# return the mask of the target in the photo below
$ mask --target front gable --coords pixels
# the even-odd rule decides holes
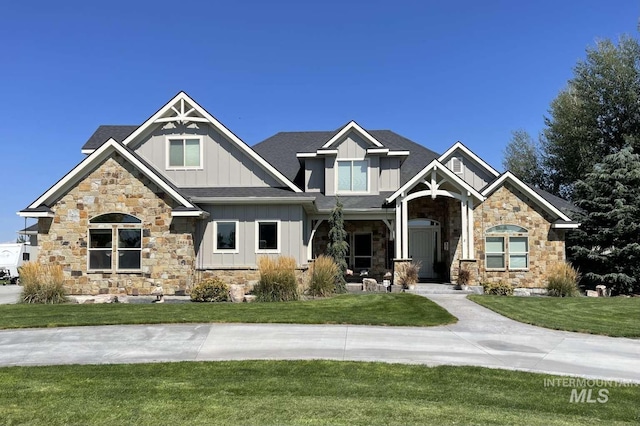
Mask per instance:
[[[302,192],[297,186],[265,160],[185,93],[180,92],[122,141],[123,145],[135,151],[179,186],[262,186],[287,187],[295,192]],[[169,163],[169,140],[180,140],[196,141],[200,150],[200,160],[187,167],[186,163],[175,167]]]
[[[437,159],[454,173],[477,190],[484,188],[487,184],[493,181],[499,174],[496,170],[470,150],[460,142],[457,142]]]
[[[79,185],[87,176],[102,165],[108,160],[114,158],[121,158],[140,174],[144,176],[174,201],[176,209],[172,214],[176,216],[193,216],[200,217],[207,216],[173,185],[158,175],[154,169],[142,159],[121,144],[111,139],[93,152],[25,209],[19,212],[20,217],[55,217],[54,212],[51,208],[63,197]],[[120,191],[127,193],[127,188],[123,187]],[[109,184],[114,183],[109,180]],[[112,177],[114,182],[116,178]]]

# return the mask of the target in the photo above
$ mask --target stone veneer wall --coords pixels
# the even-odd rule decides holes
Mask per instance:
[[[492,282],[505,281],[516,287],[544,287],[546,283],[546,274],[549,268],[556,263],[565,261],[565,250],[564,231],[551,228],[552,219],[548,214],[531,202],[527,196],[508,184],[493,192],[483,204],[475,208],[474,212],[475,228],[475,242],[479,280],[483,282]],[[527,228],[529,232],[529,269],[525,271],[485,271],[485,230],[499,224],[512,224]]]
[[[373,252],[372,263],[370,274],[379,280],[386,271],[391,271],[392,267],[387,261],[387,252],[393,253],[394,248],[389,239],[389,234],[387,226],[381,221],[349,220],[345,220],[345,230],[349,233],[372,233],[372,248]],[[315,234],[313,242],[313,252],[316,257],[327,252],[329,225],[326,219],[318,228]],[[353,264],[348,266],[352,268]]]
[[[116,154],[97,167],[51,207],[56,216],[52,219],[39,219],[40,262],[60,264],[64,270],[66,290],[71,294],[98,294],[102,293],[140,295],[149,294],[156,284],[162,284],[165,294],[187,294],[194,281],[195,255],[194,244],[195,218],[171,218],[171,212],[174,202],[123,158]],[[113,212],[131,214],[142,220],[143,231],[141,273],[87,273],[87,245],[89,220],[95,216]]]

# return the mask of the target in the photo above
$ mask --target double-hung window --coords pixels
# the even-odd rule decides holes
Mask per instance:
[[[363,193],[368,192],[368,170],[369,162],[366,160],[337,160],[337,188],[338,192],[359,192]]]
[[[108,213],[91,219],[88,232],[88,269],[94,271],[129,272],[141,270],[142,234],[141,220],[128,214],[114,213]]]
[[[528,269],[529,265],[529,255],[528,230],[522,227],[515,225],[499,225],[488,229],[485,234],[485,269],[496,269],[521,270]]]
[[[228,220],[214,221],[214,252],[229,253],[239,253],[238,238],[238,221]]]
[[[167,163],[167,169],[185,169],[202,168],[202,140],[198,137],[194,137],[176,138],[172,137],[167,139],[168,150]]]

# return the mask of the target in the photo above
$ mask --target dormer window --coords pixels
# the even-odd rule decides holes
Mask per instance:
[[[464,174],[463,173],[463,163],[461,158],[457,157],[453,157],[451,160],[452,170],[455,174],[460,175]]]
[[[368,192],[368,169],[369,164],[368,160],[337,160],[337,192],[357,192],[364,193]]]
[[[195,137],[176,138],[172,137],[167,139],[167,169],[197,169],[202,167],[202,142],[201,138]]]

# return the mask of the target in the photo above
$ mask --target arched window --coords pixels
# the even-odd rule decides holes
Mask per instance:
[[[529,255],[528,230],[520,226],[504,224],[492,227],[486,230],[485,235],[485,268],[489,270],[524,270],[528,269],[529,265],[528,261]]]
[[[142,231],[141,225],[142,221],[134,216],[122,213],[108,213],[92,218],[89,222],[88,243],[88,267],[89,271],[130,272],[139,271],[141,267]]]

